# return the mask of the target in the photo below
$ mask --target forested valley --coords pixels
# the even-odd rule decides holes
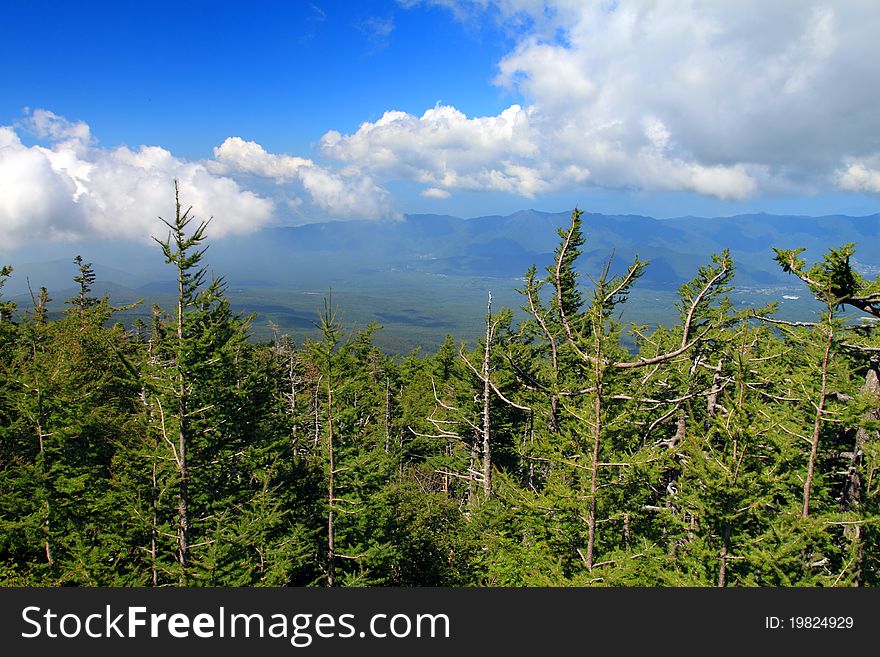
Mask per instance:
[[[622,323],[619,314],[649,262],[634,260],[620,276],[607,267],[592,280],[576,269],[585,238],[578,209],[561,229],[554,263],[544,271],[526,271],[521,291],[524,321],[487,300],[483,335],[448,337],[435,354],[386,355],[373,342],[378,326],[349,331],[329,292],[316,321],[317,337],[297,344],[281,333],[263,345],[249,340],[249,319],[232,311],[223,279],[210,273],[205,250],[209,227],[178,204],[158,249],[178,277],[177,306],[152,309],[151,320],[126,327],[113,319],[119,308],[91,293],[96,275],[79,256],[70,267],[79,289],[62,317],[49,317],[47,289],[34,289],[32,306],[23,310],[0,298],[0,583],[6,586],[872,586],[880,576],[880,381],[880,280],[868,280],[849,266],[855,244],[830,248],[820,262],[806,263],[798,250],[776,250],[776,262],[825,308],[811,323],[777,319],[774,307],[737,309],[729,300],[736,268],[728,252],[715,254],[679,289],[678,323],[651,329]]]

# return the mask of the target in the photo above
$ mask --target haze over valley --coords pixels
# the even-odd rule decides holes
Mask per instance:
[[[363,327],[374,321],[383,327],[375,339],[387,350],[401,353],[420,346],[431,352],[448,334],[473,340],[480,333],[487,291],[492,291],[496,305],[518,310],[524,301],[516,291],[527,269],[534,264],[542,275],[558,242],[557,228],[567,223],[570,212],[550,213],[528,210],[504,216],[486,216],[466,219],[445,215],[408,215],[398,221],[343,221],[266,229],[244,237],[212,239],[205,259],[212,271],[225,277],[234,309],[254,316],[253,339],[270,339],[273,327],[298,339],[313,334],[317,315],[330,291],[348,324]],[[612,273],[620,273],[636,256],[650,262],[623,311],[626,320],[650,325],[674,323],[676,290],[715,254],[729,247],[737,267],[732,300],[739,306],[779,302],[779,317],[801,321],[810,319],[817,307],[803,283],[784,273],[773,260],[773,248],[805,248],[807,258],[818,259],[828,246],[857,242],[854,268],[870,277],[880,272],[880,215],[810,217],[757,214],[718,218],[686,217],[662,220],[643,216],[586,213],[585,222],[586,245],[579,270],[586,285],[612,254]],[[4,291],[25,308],[31,302],[27,286],[47,286],[53,300],[49,310],[61,314],[64,300],[74,295],[72,256],[79,254],[94,265],[97,277],[96,292],[109,294],[113,304],[123,305],[142,300],[141,305],[118,316],[123,322],[149,317],[151,303],[169,308],[177,285],[156,244],[88,241],[47,245],[40,250],[44,259],[34,260],[35,251],[23,248],[6,256],[16,267]]]

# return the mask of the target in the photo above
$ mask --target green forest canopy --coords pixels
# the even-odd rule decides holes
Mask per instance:
[[[829,249],[822,261],[808,266],[797,251],[776,251],[778,265],[801,280],[825,310],[810,323],[775,319],[774,308],[736,310],[730,302],[735,266],[727,252],[714,254],[679,291],[678,323],[650,330],[618,321],[621,310],[648,263],[636,259],[620,277],[605,272],[585,283],[575,269],[584,241],[579,210],[561,230],[554,262],[546,271],[528,270],[521,291],[526,320],[519,322],[487,301],[484,333],[473,348],[449,336],[436,353],[389,356],[373,343],[376,326],[348,332],[329,297],[318,320],[319,337],[299,344],[280,334],[267,345],[248,342],[249,319],[231,311],[222,278],[214,278],[203,263],[205,226],[178,204],[166,238],[158,243],[177,280],[177,303],[128,328],[112,320],[118,308],[92,294],[94,271],[79,256],[74,260],[78,290],[58,320],[46,313],[49,293],[42,287],[25,313],[0,297],[0,583],[7,585],[163,586],[169,585],[700,586],[875,585],[880,575],[879,515],[880,346],[874,321],[843,321],[847,308],[870,320],[880,319],[880,282],[863,279],[849,264],[855,245]]]

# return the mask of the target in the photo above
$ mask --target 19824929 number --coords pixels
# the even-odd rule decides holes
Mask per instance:
[[[854,621],[853,617],[847,616],[793,616],[785,618],[774,616],[766,616],[764,619],[766,629],[793,629],[797,630],[828,629],[832,630],[837,629],[850,629],[854,627]]]
[[[787,618],[790,629],[850,629],[854,626],[854,621],[852,617],[838,616],[833,616],[829,617],[823,616],[795,616]]]

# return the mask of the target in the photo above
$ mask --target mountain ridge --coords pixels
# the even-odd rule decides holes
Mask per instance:
[[[384,325],[395,350],[437,344],[447,331],[463,338],[479,334],[486,292],[491,289],[499,307],[519,308],[523,303],[516,292],[527,269],[535,264],[540,277],[551,263],[559,240],[557,229],[568,225],[570,213],[524,210],[509,214],[462,218],[449,215],[413,214],[393,222],[354,220],[269,228],[244,237],[212,240],[204,259],[210,269],[225,278],[233,305],[244,313],[257,313],[254,330],[262,340],[269,335],[270,323],[299,334],[308,331],[322,295],[330,289],[349,320],[363,326],[374,320]],[[729,247],[736,267],[734,302],[740,305],[779,301],[791,319],[807,319],[813,311],[808,290],[773,261],[773,248],[806,248],[805,258],[815,262],[830,247],[856,241],[855,268],[870,276],[880,275],[880,213],[858,217],[835,215],[812,217],[758,213],[721,217],[659,219],[642,215],[584,214],[585,245],[577,269],[587,283],[613,254],[611,273],[621,272],[636,256],[649,262],[626,311],[635,322],[663,322],[674,306],[676,289],[721,250]],[[45,285],[57,303],[71,294],[75,253],[94,263],[98,287],[125,303],[141,298],[146,302],[130,314],[147,316],[150,302],[164,304],[175,279],[156,246],[83,242],[40,249],[47,261],[37,262],[33,251],[2,260],[16,267],[3,292],[26,308],[30,301],[27,284],[36,290]],[[69,260],[56,258],[62,247],[69,249]]]

